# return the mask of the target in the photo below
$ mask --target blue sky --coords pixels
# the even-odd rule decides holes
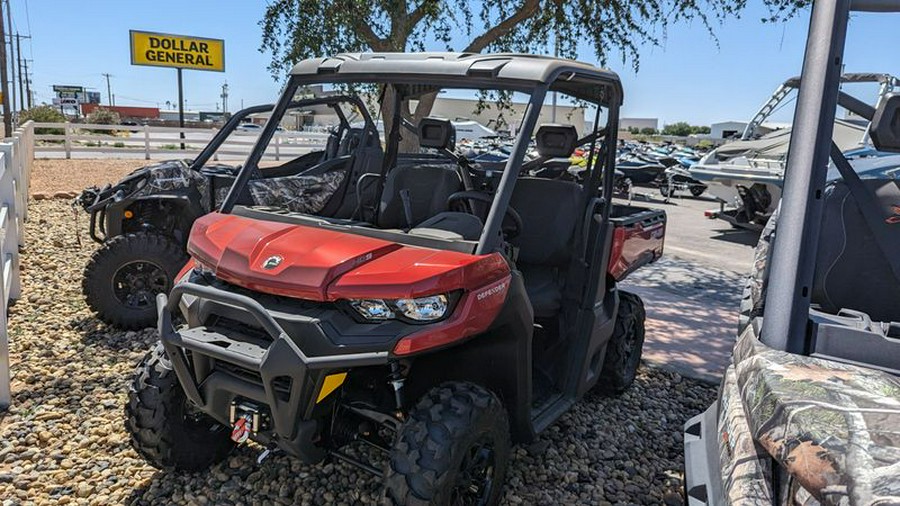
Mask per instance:
[[[226,73],[185,71],[185,97],[188,109],[214,110],[223,83],[227,79],[230,89],[229,109],[273,100],[280,88],[267,71],[269,55],[258,51],[262,34],[258,24],[266,5],[262,0],[246,1],[227,0],[153,1],[92,0],[74,3],[51,0],[13,0],[13,31],[32,34],[31,44],[23,43],[23,57],[32,58],[33,82],[38,102],[51,101],[53,84],[83,85],[101,91],[106,103],[106,83],[101,74],[110,72],[117,105],[162,105],[177,98],[175,69],[130,66],[128,29],[185,34],[225,39]],[[632,72],[631,63],[614,56],[607,65],[620,74],[625,90],[624,117],[658,117],[665,123],[683,120],[698,124],[749,117],[783,79],[799,73],[808,22],[808,10],[784,24],[764,24],[759,21],[767,12],[755,1],[740,19],[733,19],[715,28],[718,45],[699,23],[670,26],[661,47],[642,47],[640,71]],[[900,16],[861,14],[853,17],[846,53],[847,70],[900,73],[900,52],[895,51]],[[585,46],[579,58],[594,62],[593,51]],[[788,111],[778,118],[788,120]]]

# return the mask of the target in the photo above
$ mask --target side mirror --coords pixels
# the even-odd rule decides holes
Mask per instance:
[[[573,153],[576,147],[578,138],[577,131],[574,126],[566,125],[545,124],[540,126],[535,135],[536,148],[539,154],[544,157],[551,158],[567,158]]]
[[[455,140],[455,130],[450,120],[427,117],[420,120],[418,127],[418,134],[420,146],[426,148],[447,149],[454,150]]]
[[[872,143],[877,150],[891,152],[900,152],[900,93],[892,93],[885,96],[876,109],[870,125],[870,136]]]

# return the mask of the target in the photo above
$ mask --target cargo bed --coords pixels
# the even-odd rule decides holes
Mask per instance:
[[[611,211],[610,219],[614,227],[613,243],[609,265],[609,274],[618,281],[623,280],[628,274],[641,267],[656,261],[662,256],[667,219],[665,211],[658,209],[650,209],[632,205],[614,204]]]

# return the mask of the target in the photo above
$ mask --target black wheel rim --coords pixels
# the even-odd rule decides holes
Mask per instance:
[[[492,444],[488,441],[481,441],[469,447],[461,464],[456,482],[452,491],[450,504],[456,506],[477,506],[486,505],[493,494],[495,487],[494,477],[495,473],[495,453]]]
[[[125,263],[115,272],[112,282],[113,293],[119,302],[130,309],[141,310],[154,307],[156,294],[168,292],[170,283],[166,271],[156,263],[142,260]]]

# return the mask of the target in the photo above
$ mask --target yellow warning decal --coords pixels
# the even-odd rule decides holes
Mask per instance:
[[[325,377],[322,387],[317,398],[316,403],[320,402],[335,390],[342,385],[346,378],[347,373],[339,373],[337,374],[332,374]]]

